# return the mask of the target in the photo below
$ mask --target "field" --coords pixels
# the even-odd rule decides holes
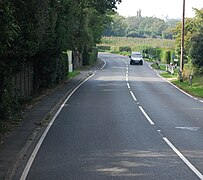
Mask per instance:
[[[144,48],[143,47],[149,46],[147,47],[157,48],[161,48],[165,49],[174,50],[175,48],[175,41],[173,40],[160,39],[144,38],[139,38],[121,37],[103,37],[101,43],[97,46],[110,46],[110,51],[114,52],[115,51],[119,51],[119,47],[128,46],[130,47],[132,51],[140,51]]]

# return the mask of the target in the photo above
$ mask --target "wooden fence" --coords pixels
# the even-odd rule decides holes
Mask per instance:
[[[32,96],[33,92],[33,63],[31,62],[26,63],[24,66],[23,66],[21,71],[18,73],[17,73],[13,79],[13,83],[15,88],[15,95],[17,95],[17,94],[21,96],[21,97],[25,97]]]

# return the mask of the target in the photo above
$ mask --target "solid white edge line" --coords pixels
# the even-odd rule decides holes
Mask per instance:
[[[103,70],[106,65],[107,64],[105,60],[101,59],[104,63],[104,64],[101,68],[100,70]]]
[[[187,93],[172,83],[159,75],[160,74],[157,74],[160,78],[167,82],[180,91],[186,95],[194,99],[195,99],[193,96]]]
[[[131,90],[130,93],[134,100],[135,101],[137,102],[137,100],[135,96]]]
[[[181,89],[166,79],[160,76],[157,70],[153,69],[150,65],[147,66],[151,67],[149,68],[155,71],[159,77],[170,84],[183,93],[188,96],[198,101],[203,102],[203,101],[199,100],[199,99],[194,97]]]
[[[141,111],[144,115],[151,125],[154,125],[154,123],[147,114],[141,106],[139,106],[139,107]]]
[[[34,160],[44,140],[52,125],[56,119],[59,114],[66,103],[78,88],[82,85],[92,77],[96,74],[92,74],[92,75],[80,83],[70,94],[66,99],[59,109],[54,116],[48,125],[40,139],[37,144],[33,152],[32,153],[31,157],[30,157],[22,174],[20,178],[20,180],[25,180],[28,174]]]
[[[149,68],[152,69],[151,65],[148,65]]]
[[[171,148],[183,161],[200,179],[203,179],[203,175],[194,167],[195,166],[191,164],[187,159],[188,158],[185,158],[183,154],[170,142],[167,138],[163,137],[164,140]]]

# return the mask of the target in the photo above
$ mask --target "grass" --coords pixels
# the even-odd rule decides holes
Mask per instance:
[[[203,98],[203,76],[195,76],[192,80],[192,85],[190,85],[189,80],[189,78],[185,80],[182,83],[178,78],[178,69],[175,69],[174,74],[174,75],[167,73],[169,72],[164,72],[160,74],[160,75],[168,80],[181,89],[195,97],[198,97]],[[165,70],[165,66],[161,65],[160,68],[155,64],[150,65],[155,69]]]
[[[70,79],[80,74],[80,71],[76,70],[77,71],[69,72],[68,75],[69,80]]]
[[[178,78],[177,72],[176,71],[174,75],[172,75],[166,72],[162,72],[164,73],[159,74],[163,77],[167,79],[177,86],[178,87],[188,93],[192,95],[193,96],[203,98],[203,76],[197,76],[192,79],[192,85],[190,85],[189,80],[190,79],[186,80],[185,80],[182,82],[179,81]]]
[[[139,38],[121,37],[102,37],[101,44],[99,45],[104,46],[111,46],[112,49],[110,50],[117,50],[118,52],[118,48],[123,46],[127,46],[131,47],[132,51],[138,51],[142,50],[144,46],[147,46],[156,48],[158,47],[168,49],[174,49],[175,47],[175,41],[173,40],[161,39],[143,38]]]
[[[165,78],[170,80],[173,79],[174,80],[175,79],[179,79],[177,77],[177,73],[174,73],[174,75],[167,73],[169,72],[164,72],[160,74],[162,75],[161,76]]]
[[[194,77],[192,81],[192,85],[189,85],[189,80],[184,80],[186,81],[181,82],[177,80],[176,81],[172,81],[173,85],[174,84],[188,93],[196,97],[200,97],[203,98],[203,77],[201,76],[197,76],[199,77]]]

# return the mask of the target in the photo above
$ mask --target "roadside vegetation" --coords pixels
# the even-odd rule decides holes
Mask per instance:
[[[1,0],[0,3],[0,132],[5,131],[9,128],[12,123],[18,120],[21,110],[22,104],[37,96],[44,89],[54,87],[67,78],[73,75],[68,73],[69,67],[67,53],[63,52],[73,51],[73,61],[74,69],[84,66],[89,66],[95,63],[97,59],[97,52],[96,44],[100,42],[101,36],[105,28],[105,24],[111,21],[110,15],[115,11],[117,3],[121,3],[121,0],[82,0],[78,1],[72,0],[63,0],[59,1],[53,0],[31,1],[23,0],[18,1],[6,0]]]
[[[152,67],[160,71],[162,76],[166,78],[179,87],[192,95],[203,98],[203,50],[203,9],[194,9],[196,16],[193,18],[187,18],[185,24],[185,39],[184,64],[184,69],[182,73],[183,82],[180,82],[178,71],[179,69],[181,46],[181,33],[182,25],[180,20],[172,20],[166,19],[165,21],[154,17],[142,17],[140,9],[137,13],[137,16],[125,18],[117,14],[112,15],[113,22],[107,28],[102,39],[101,43],[97,45],[99,50],[124,55],[129,55],[133,51],[141,51],[145,60],[152,62]],[[166,72],[166,65],[170,65],[168,64],[177,65],[177,68],[175,69],[173,74]],[[158,67],[155,63],[161,64]],[[191,76],[193,80],[189,80]]]

